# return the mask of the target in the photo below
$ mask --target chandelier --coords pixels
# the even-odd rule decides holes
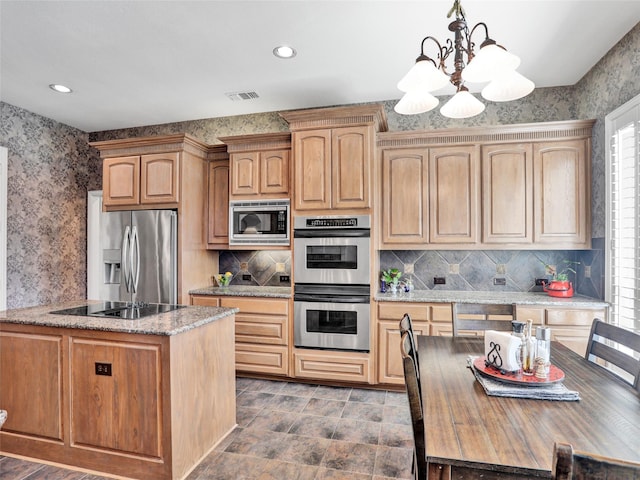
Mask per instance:
[[[464,82],[490,82],[482,89],[481,96],[490,101],[503,102],[519,99],[531,93],[536,85],[516,71],[521,60],[490,38],[486,24],[482,22],[478,23],[469,32],[464,11],[459,0],[454,0],[453,6],[446,16],[450,18],[454,12],[457,19],[449,24],[448,29],[454,33],[454,40],[448,39],[443,47],[435,37],[427,36],[422,41],[420,54],[411,70],[401,79],[397,86],[405,93],[394,108],[396,112],[407,115],[423,113],[435,108],[440,101],[430,93],[443,87],[450,82],[456,87],[456,94],[439,110],[443,116],[459,119],[472,117],[483,112],[486,106],[469,92]],[[484,28],[485,38],[477,52],[474,52],[473,33],[480,27]],[[435,60],[425,55],[425,44],[430,40],[437,46],[437,55]],[[449,72],[445,62],[453,54],[453,70]]]

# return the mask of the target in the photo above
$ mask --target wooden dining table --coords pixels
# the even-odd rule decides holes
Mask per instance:
[[[640,462],[640,394],[617,377],[557,342],[552,342],[550,362],[564,372],[564,386],[580,393],[580,401],[556,401],[488,396],[468,366],[468,357],[484,355],[483,338],[469,337],[417,336],[417,342],[426,442],[426,454],[430,479],[508,478],[512,479],[551,478],[554,442],[570,443],[576,450]]]

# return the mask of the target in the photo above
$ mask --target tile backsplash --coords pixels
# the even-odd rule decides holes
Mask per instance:
[[[396,268],[405,273],[403,279],[411,277],[415,289],[426,290],[488,291],[534,292],[542,291],[542,287],[534,285],[537,278],[551,278],[546,272],[544,265],[556,265],[560,270],[564,260],[580,263],[575,266],[576,274],[570,273],[570,280],[574,283],[577,293],[600,299],[604,298],[603,284],[604,266],[603,250],[594,249],[587,251],[529,251],[493,250],[489,251],[431,250],[399,250],[379,252],[381,270]],[[446,283],[435,285],[434,277],[444,278]],[[494,279],[504,279],[505,285],[494,285]]]
[[[219,273],[231,272],[234,275],[230,285],[275,286],[291,286],[291,251],[285,250],[258,250],[256,251],[228,251],[220,252],[219,259]],[[281,281],[282,276],[288,277],[287,281]]]

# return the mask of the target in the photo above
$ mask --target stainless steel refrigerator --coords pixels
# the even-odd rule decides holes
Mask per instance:
[[[177,212],[170,210],[141,210],[137,211],[107,212],[101,214],[102,269],[103,281],[101,287],[101,300],[132,302],[163,303],[177,304]]]

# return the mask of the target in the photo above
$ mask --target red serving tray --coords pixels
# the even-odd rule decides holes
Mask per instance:
[[[475,369],[483,375],[502,382],[522,386],[528,386],[533,387],[540,386],[544,386],[562,381],[565,376],[564,372],[553,364],[550,365],[550,369],[548,377],[544,379],[539,378],[534,375],[528,376],[518,373],[507,372],[502,373],[494,367],[485,365],[485,357],[479,357],[474,360],[473,365]]]

